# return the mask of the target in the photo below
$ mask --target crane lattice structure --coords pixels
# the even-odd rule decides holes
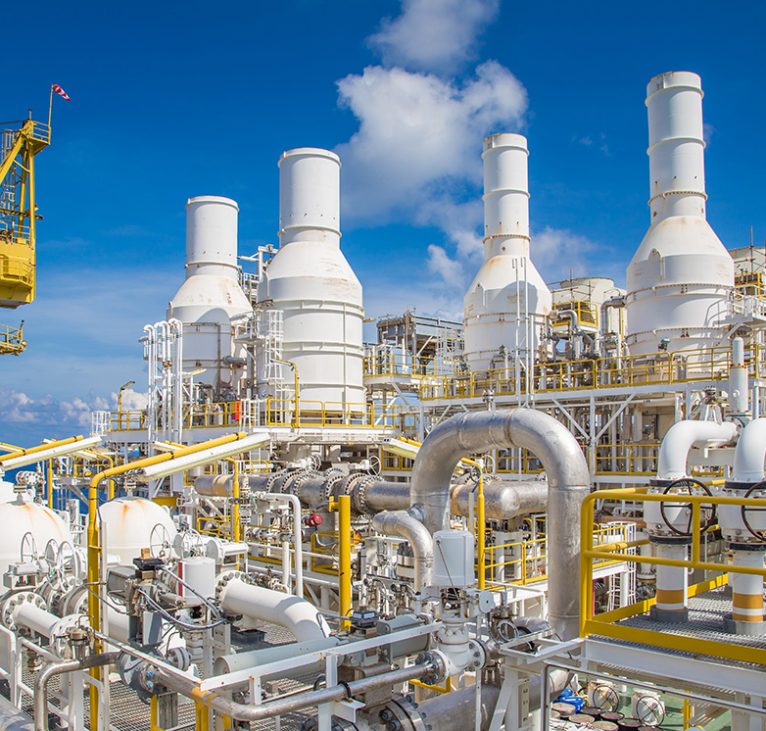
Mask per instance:
[[[37,154],[50,144],[50,124],[39,123],[30,118],[22,121],[5,123],[0,131],[0,307],[13,309],[32,302],[35,298],[36,244],[36,223],[39,218],[36,211],[34,159]],[[0,354],[20,354],[26,346],[22,323],[19,327],[0,325]]]

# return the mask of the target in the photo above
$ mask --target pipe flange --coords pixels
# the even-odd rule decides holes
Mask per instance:
[[[422,711],[412,696],[397,696],[390,701],[380,710],[378,716],[383,728],[395,728],[410,731],[432,731],[432,726],[427,723],[427,714]]]
[[[299,495],[302,485],[307,481],[311,479],[321,478],[321,474],[313,470],[302,470],[293,477],[289,478],[288,481],[289,485],[286,484],[287,489],[285,491],[293,495]]]
[[[283,469],[271,473],[268,475],[264,491],[269,492],[277,492],[279,491],[274,489],[275,483],[282,478],[287,470]]]
[[[252,583],[248,575],[241,571],[232,569],[222,572],[217,578],[215,590],[216,601],[221,602],[221,596],[224,590],[229,583],[234,580],[240,580],[245,583]]]
[[[367,490],[374,484],[382,480],[380,477],[375,475],[367,475],[355,485],[351,494],[352,500],[352,507],[357,514],[364,515],[368,514],[368,507],[366,501]]]
[[[286,468],[275,481],[273,488],[271,491],[276,493],[285,494],[287,485],[289,480],[298,473],[302,471],[302,468]]]
[[[50,645],[58,656],[64,659],[68,659],[72,657],[72,638],[74,630],[83,630],[83,636],[87,641],[87,645],[90,645],[90,626],[86,616],[78,614],[71,614],[61,618],[53,627],[50,636]]]
[[[325,501],[329,501],[330,497],[336,496],[336,491],[340,485],[346,478],[345,473],[339,472],[326,477],[323,487],[323,496]]]
[[[445,657],[441,652],[432,650],[419,653],[414,664],[419,665],[425,665],[427,670],[421,678],[422,682],[431,685],[437,684],[447,677],[447,663]]]
[[[487,649],[484,643],[479,640],[473,639],[469,641],[469,651],[470,657],[467,669],[472,670],[477,670],[482,668],[486,665],[488,657]]]
[[[9,596],[3,603],[0,613],[3,625],[12,631],[17,631],[19,628],[16,624],[14,617],[15,610],[22,605],[28,603],[40,609],[47,610],[44,598],[40,594],[29,591],[20,591]]]

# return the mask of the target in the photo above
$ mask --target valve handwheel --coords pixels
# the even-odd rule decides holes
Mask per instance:
[[[766,499],[764,499],[764,508],[741,505],[741,516],[744,524],[747,529],[754,537],[763,542],[766,542],[766,531],[757,529],[753,527],[748,517],[748,514],[766,512]],[[759,497],[753,493],[766,492],[766,480],[763,480],[751,486],[744,495],[744,498]]]
[[[663,520],[670,531],[679,536],[688,537],[692,536],[692,504],[672,503],[662,501],[660,505],[660,510]],[[663,490],[663,494],[676,494],[680,496],[687,495],[691,496],[703,494],[712,497],[712,493],[708,487],[698,480],[691,478],[680,478],[672,482]],[[676,527],[668,517],[666,510],[667,505],[679,506],[688,511],[688,519],[686,529],[682,530]],[[701,533],[705,533],[716,522],[716,509],[714,505],[706,506],[702,505],[700,511]]]

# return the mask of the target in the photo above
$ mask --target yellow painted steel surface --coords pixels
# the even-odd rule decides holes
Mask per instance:
[[[728,582],[728,573],[738,573],[766,577],[766,569],[703,561],[701,547],[703,506],[732,505],[763,510],[764,499],[725,496],[687,495],[648,493],[646,488],[627,488],[623,489],[597,491],[586,497],[582,504],[581,515],[580,634],[585,637],[593,634],[636,643],[739,661],[766,665],[766,650],[753,647],[720,642],[681,634],[646,630],[619,624],[620,620],[646,613],[655,604],[655,599],[646,600],[605,613],[596,614],[592,602],[593,571],[598,560],[624,561],[652,565],[674,566],[688,570],[698,570],[719,574],[712,579],[688,588],[688,596],[692,597],[723,585]],[[601,500],[654,502],[689,505],[691,513],[691,554],[688,560],[679,560],[625,553],[626,549],[612,550],[594,544],[592,529],[596,502]]]

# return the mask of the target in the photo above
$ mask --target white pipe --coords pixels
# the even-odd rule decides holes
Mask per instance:
[[[700,77],[692,72],[681,71],[661,74],[651,79],[647,87],[646,103],[649,123],[650,201],[653,226],[668,217],[680,215],[705,217],[705,185],[704,152],[705,146],[703,130],[702,99],[703,95]]]
[[[303,599],[304,594],[303,565],[303,540],[301,514],[301,505],[299,499],[294,494],[286,494],[262,492],[253,493],[252,497],[258,500],[268,500],[278,502],[280,501],[285,502],[292,508],[293,514],[293,537],[295,557],[295,595]]]
[[[232,577],[222,588],[220,594],[220,604],[224,611],[230,614],[245,616],[253,620],[259,620],[284,627],[290,631],[298,642],[326,638],[330,633],[329,627],[315,606],[303,599],[244,582],[241,578]]]
[[[659,451],[657,477],[664,480],[673,480],[682,478],[687,476],[687,463],[689,452],[692,447],[714,447],[725,443],[733,439],[737,433],[737,425],[732,422],[722,422],[686,420],[673,424],[664,437]]]
[[[730,369],[729,384],[729,410],[731,414],[747,414],[749,410],[748,373],[745,361],[744,340],[740,337],[735,337],[732,341],[732,364]]]
[[[24,601],[15,608],[12,613],[12,618],[15,625],[25,627],[46,638],[50,638],[52,630],[59,623],[60,618],[44,609],[36,606],[28,601]]]
[[[271,438],[267,432],[256,432],[236,441],[213,447],[181,457],[137,470],[133,475],[138,481],[146,482],[179,472],[233,455],[252,450],[270,442]]]
[[[11,470],[46,460],[71,454],[87,448],[98,446],[101,444],[102,440],[100,436],[94,436],[76,441],[23,455],[9,459],[4,459],[0,465],[0,469],[6,471]]]
[[[388,536],[398,536],[407,540],[413,552],[415,563],[414,587],[416,592],[420,592],[430,581],[434,556],[433,539],[428,529],[417,519],[404,510],[378,512],[373,518],[372,525],[374,530]]]
[[[741,434],[735,450],[733,476],[733,482],[754,483],[764,479],[764,465],[766,461],[766,418],[760,418],[752,421],[745,427]]]

